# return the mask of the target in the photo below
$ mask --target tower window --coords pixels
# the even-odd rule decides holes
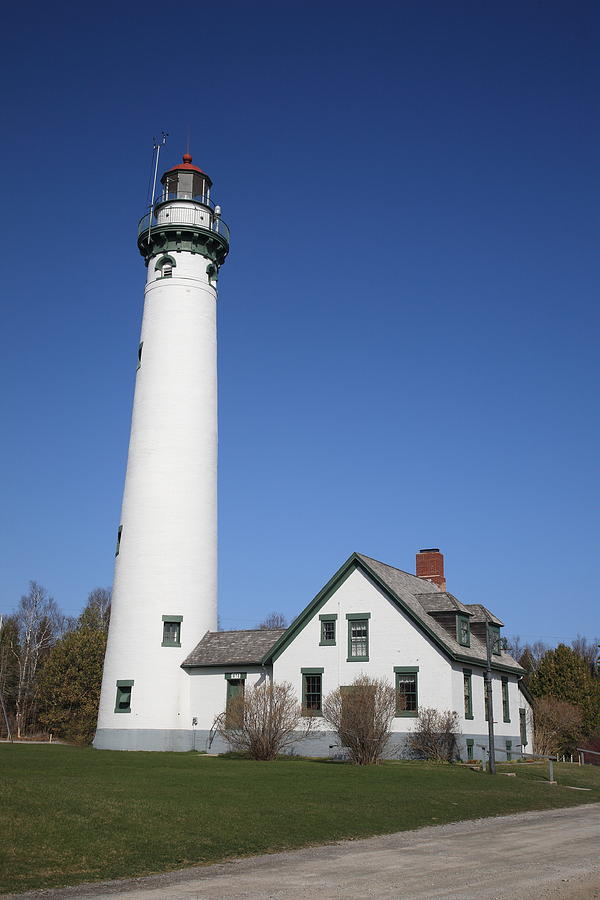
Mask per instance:
[[[163,632],[162,647],[181,647],[181,624],[184,617],[173,615],[166,615],[162,617],[163,625]]]
[[[115,713],[127,713],[131,712],[131,702],[132,688],[134,684],[134,680],[118,680],[116,683],[117,688],[115,708]]]
[[[118,529],[118,532],[115,552],[115,556],[119,555],[120,550],[120,546],[123,528],[121,524]]]
[[[145,342],[141,341],[138,347],[138,363],[137,368],[139,369],[141,366],[143,347],[143,343]]]
[[[164,277],[162,278],[172,277],[172,271],[176,264],[175,260],[170,256],[164,256],[158,260],[155,266],[155,271],[157,274],[157,278]]]

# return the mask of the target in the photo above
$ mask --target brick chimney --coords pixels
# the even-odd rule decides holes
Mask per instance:
[[[430,549],[421,549],[416,555],[416,575],[435,584],[442,590],[446,591],[446,580],[444,576],[444,559],[443,555],[437,547]]]

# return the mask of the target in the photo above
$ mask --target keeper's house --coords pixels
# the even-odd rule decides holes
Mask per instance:
[[[318,717],[324,695],[339,686],[349,685],[361,674],[388,680],[396,685],[397,707],[389,755],[401,755],[420,706],[457,711],[461,727],[460,750],[463,758],[481,758],[488,741],[485,698],[486,628],[492,636],[493,704],[496,748],[504,750],[509,760],[530,747],[531,707],[520,681],[524,671],[501,647],[500,633],[503,623],[482,604],[464,604],[446,590],[442,554],[436,549],[419,551],[415,576],[355,552],[287,629],[208,632],[181,665],[190,675],[191,709],[196,721],[196,748],[216,752],[226,749],[212,728],[216,716],[225,710],[227,702],[249,686],[269,680],[294,684],[307,712]],[[304,755],[330,755],[338,742],[321,719],[317,732],[293,748]]]

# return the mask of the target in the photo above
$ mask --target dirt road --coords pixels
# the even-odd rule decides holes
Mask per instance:
[[[120,894],[132,900],[266,900],[356,900],[364,898],[398,898],[402,900],[568,900],[600,900],[600,803],[576,808],[531,813],[458,823],[384,836],[235,861],[221,865],[190,869],[167,875],[59,890],[21,894],[19,898],[91,898],[109,900]]]

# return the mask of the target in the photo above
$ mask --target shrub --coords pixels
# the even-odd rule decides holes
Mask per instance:
[[[273,760],[294,743],[308,736],[314,730],[314,719],[303,719],[301,706],[290,683],[284,682],[277,684],[269,682],[249,688],[229,702],[226,710],[216,719],[216,728],[221,737],[228,743],[232,750],[258,760]]]
[[[461,733],[457,713],[449,710],[441,711],[434,708],[420,707],[418,716],[415,722],[415,727],[408,738],[409,750],[414,757],[430,760],[452,762],[459,757],[457,741],[457,736]]]
[[[391,734],[391,723],[395,714],[396,702],[396,693],[394,687],[384,679],[372,679],[366,676],[358,676],[351,686],[337,688],[324,699],[322,712],[324,720],[336,731],[341,744],[347,748],[350,759],[354,764],[361,765],[373,764],[379,761],[384,753]]]

